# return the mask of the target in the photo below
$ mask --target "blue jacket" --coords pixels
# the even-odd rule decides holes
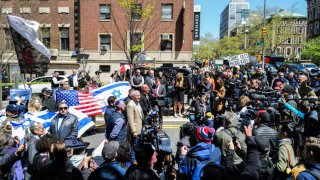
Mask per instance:
[[[307,171],[303,171],[297,176],[296,180],[317,180],[317,178]],[[320,172],[320,164],[307,164],[307,166],[306,166],[308,170],[313,170],[318,172],[319,174]]]
[[[124,117],[124,115],[120,112],[116,111],[112,113],[111,118],[107,123],[106,130],[106,138],[109,140],[121,141],[125,141],[126,140],[127,126],[127,122]]]
[[[58,130],[58,121],[60,117],[59,113],[55,116],[51,122],[49,131],[51,135],[52,135],[60,139],[70,138],[75,139],[77,138],[78,134],[78,117],[70,113],[67,113],[63,118],[60,128]]]
[[[196,180],[200,180],[200,172],[203,166],[204,166],[210,162],[220,165],[221,159],[221,153],[220,149],[216,147],[212,144],[207,144],[203,142],[200,142],[195,146],[190,149],[186,156],[180,155],[179,160],[179,170],[180,174],[184,177],[185,176],[189,179]]]
[[[102,164],[89,176],[88,180],[101,180],[105,179],[112,180],[119,180],[124,179],[126,171],[127,170],[126,167],[122,167],[118,162],[114,161],[107,163],[105,162]]]

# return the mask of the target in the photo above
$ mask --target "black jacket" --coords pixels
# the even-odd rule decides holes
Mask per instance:
[[[147,98],[145,94],[141,93],[140,102],[139,102],[141,106],[145,117],[146,117],[148,113],[149,113],[151,109],[151,104],[150,97],[149,95],[149,99]]]
[[[125,180],[160,180],[160,179],[157,175],[152,169],[144,168],[140,167],[136,165],[131,165],[126,172],[125,176]]]
[[[260,172],[261,164],[258,150],[257,145],[254,139],[254,137],[247,137],[246,142],[247,140],[247,162],[246,166],[242,172],[238,179],[241,180],[258,180],[260,176]]]

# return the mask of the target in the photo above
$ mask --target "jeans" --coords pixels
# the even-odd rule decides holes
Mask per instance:
[[[138,143],[138,138],[137,137],[133,137],[131,134],[131,142],[130,140],[131,147],[130,154],[131,162],[136,162],[135,154],[134,150],[134,146]]]

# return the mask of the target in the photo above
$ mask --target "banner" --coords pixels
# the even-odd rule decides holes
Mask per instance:
[[[229,57],[229,67],[231,67],[243,65],[250,63],[250,58],[248,53],[244,53],[246,54],[243,54],[232,56]]]
[[[29,100],[31,95],[31,89],[10,89],[10,101],[16,101],[20,99],[23,100]]]
[[[194,12],[194,24],[193,39],[195,41],[200,41],[200,12]]]
[[[131,87],[129,82],[123,81],[122,82],[118,82],[110,84],[107,85],[94,90],[93,90],[92,94],[94,98],[98,100],[98,103],[101,107],[102,108],[106,107],[108,104],[107,100],[110,96],[114,96],[118,99],[125,99],[128,95],[128,93]]]
[[[43,44],[38,38],[38,34],[37,32],[39,28],[39,23],[35,21],[26,20],[22,18],[16,16],[8,15],[8,20],[11,32],[11,33],[20,67],[21,73],[25,73],[42,74],[47,72],[49,67],[51,57],[50,52]]]

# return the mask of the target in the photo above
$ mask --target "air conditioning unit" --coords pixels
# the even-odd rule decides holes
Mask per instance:
[[[162,40],[171,40],[170,35],[166,34],[167,35],[162,35]]]
[[[106,45],[101,45],[101,51],[107,51],[108,50],[108,46]]]
[[[50,52],[51,56],[58,56],[58,49],[50,49]]]

